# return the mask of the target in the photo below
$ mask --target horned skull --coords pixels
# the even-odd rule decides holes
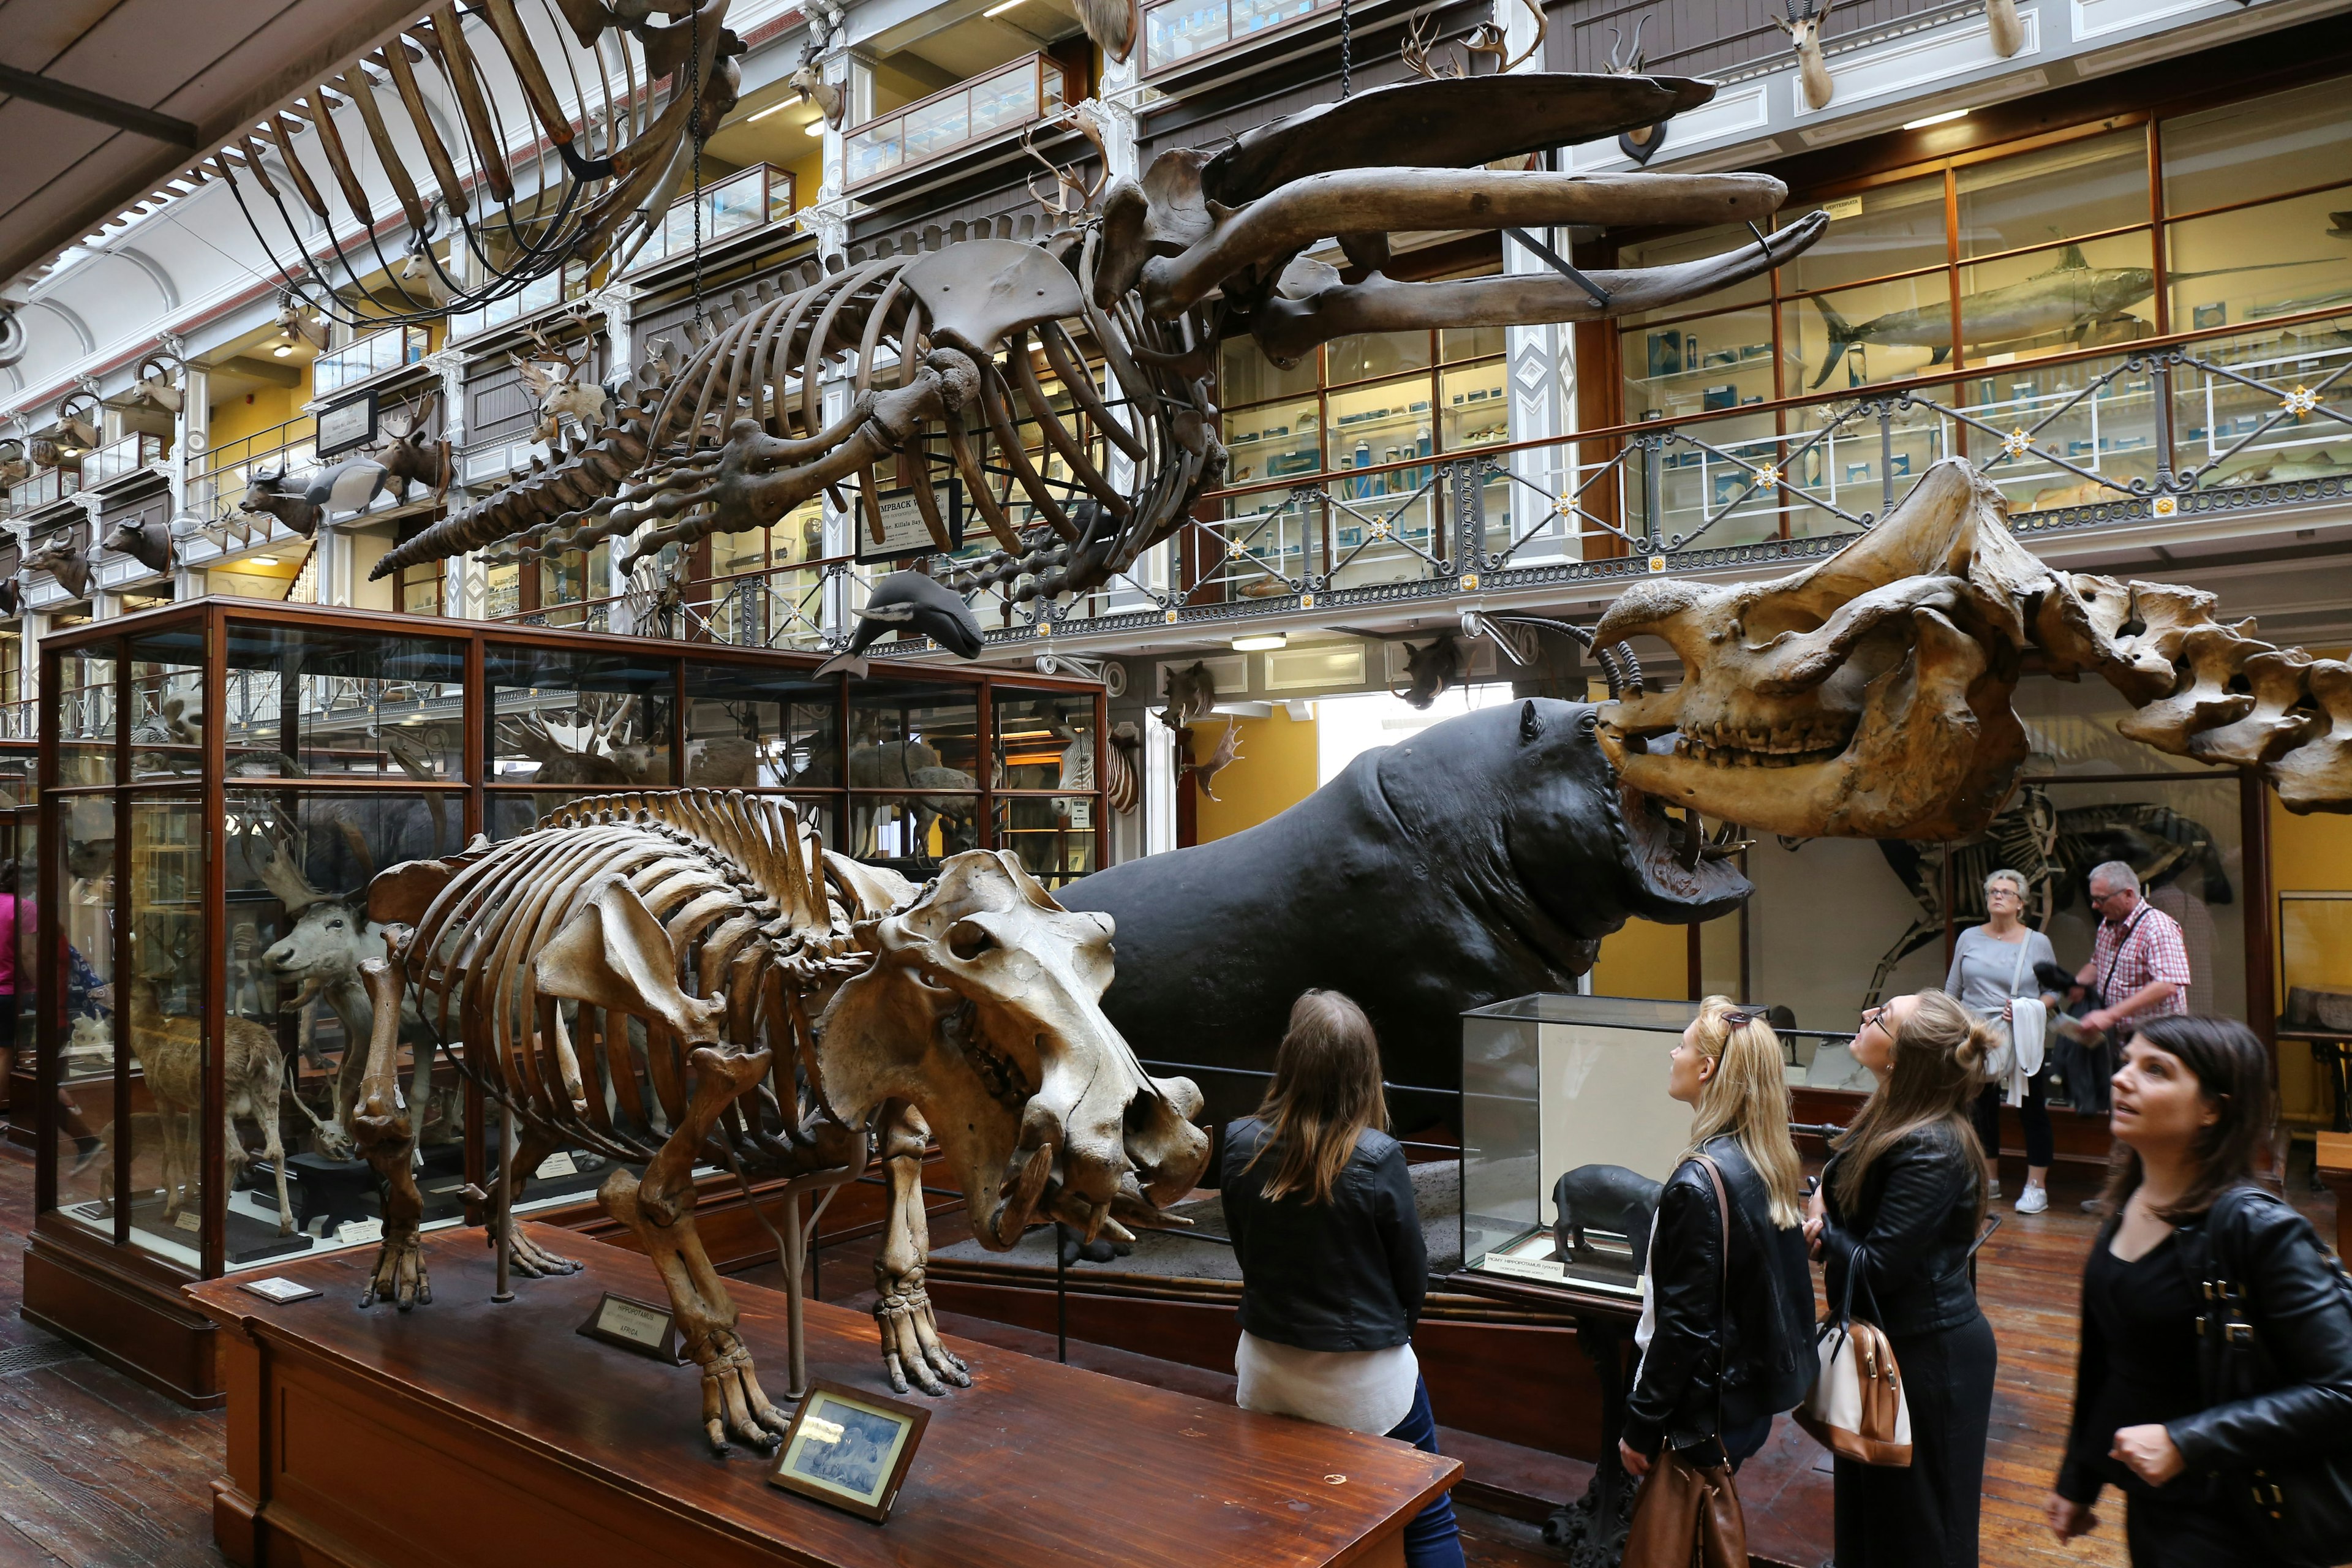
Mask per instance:
[[[1648,633],[1664,640],[1684,663],[1681,686],[1612,704],[1604,741],[1628,787],[1656,801],[1788,836],[1955,839],[1980,832],[2011,793],[2029,747],[2010,701],[2029,652],[2058,677],[2100,674],[2138,709],[2123,732],[2173,754],[2264,768],[2292,809],[2352,810],[2352,766],[2341,718],[2352,719],[2352,668],[2255,640],[2251,623],[2227,627],[2211,620],[2212,596],[2188,589],[2052,572],[2011,535],[2002,495],[1963,459],[1939,462],[1881,523],[1826,561],[1779,580],[1737,584],[1646,583],[1622,595],[1594,633],[1604,644]]]

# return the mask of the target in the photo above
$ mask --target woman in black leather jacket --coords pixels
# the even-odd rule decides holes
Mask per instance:
[[[1913,1451],[1909,1468],[1871,1466],[1842,1457],[1835,1461],[1835,1560],[1839,1568],[1977,1568],[1979,1517],[1997,1352],[1965,1268],[1985,1211],[1984,1159],[1969,1118],[1993,1037],[1988,1026],[1945,992],[1928,990],[1865,1012],[1852,1054],[1878,1081],[1826,1164],[1806,1227],[1825,1267],[1828,1300],[1878,1326],[1892,1342],[1909,1410]]]
[[[1309,990],[1296,1002],[1276,1056],[1275,1077],[1256,1114],[1229,1126],[1222,1172],[1222,1205],[1243,1279],[1236,1398],[1244,1409],[1292,1415],[1392,1438],[1437,1453],[1434,1417],[1411,1342],[1427,1287],[1426,1248],[1403,1149],[1388,1133],[1377,1040],[1361,1009],[1339,993]],[[1407,1568],[1462,1568],[1464,1557],[1449,1492],[1426,1506],[1404,1530]]]
[[[2107,1189],[2114,1211],[2087,1258],[2075,1404],[2065,1460],[2046,1507],[2050,1524],[2062,1542],[2096,1526],[2092,1507],[2105,1484],[2116,1484],[2127,1500],[2126,1536],[2135,1568],[2230,1568],[2294,1564],[2243,1508],[2252,1473],[2269,1466],[2278,1474],[2327,1451],[2352,1458],[2352,1298],[2307,1222],[2252,1182],[2253,1156],[2271,1128],[2269,1056],[2252,1032],[2232,1020],[2169,1015],[2141,1023],[2113,1080],[2111,1127],[2120,1150]],[[2207,1278],[2234,1281],[2235,1316],[2282,1374],[2276,1386],[2248,1398],[2217,1399],[2213,1392],[2227,1331],[2206,1334]],[[2328,1561],[2352,1556],[2350,1533]]]
[[[1780,1043],[1760,1015],[1738,1010],[1726,996],[1708,997],[1672,1055],[1666,1092],[1695,1109],[1692,1142],[1664,1188],[1650,1235],[1641,1361],[1628,1403],[1621,1455],[1630,1473],[1643,1476],[1664,1444],[1684,1452],[1717,1442],[1734,1468],[1764,1446],[1774,1416],[1801,1404],[1813,1375],[1811,1285],[1806,1264],[1800,1166],[1789,1130],[1788,1097]],[[1724,1222],[1701,1153],[1717,1163],[1730,1202],[1728,1260],[1724,1254]],[[1693,1458],[1703,1468],[1716,1462],[1710,1451]]]

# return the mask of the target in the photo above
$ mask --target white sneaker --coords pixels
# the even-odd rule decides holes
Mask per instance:
[[[2001,1198],[2002,1194],[2001,1183],[1996,1178],[1990,1182],[1987,1195],[1989,1201],[1996,1201]]]
[[[2035,1215],[2046,1212],[2049,1205],[2045,1189],[2040,1184],[2029,1184],[2015,1205],[2015,1212],[2021,1215]]]

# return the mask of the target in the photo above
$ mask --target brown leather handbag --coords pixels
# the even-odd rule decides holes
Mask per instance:
[[[1712,1467],[1697,1466],[1669,1443],[1664,1446],[1641,1486],[1622,1559],[1623,1568],[1748,1568],[1744,1514],[1727,1461]],[[1719,1169],[1710,1157],[1698,1153],[1694,1160],[1705,1166],[1715,1187],[1723,1230],[1723,1275],[1719,1324],[1727,1323],[1729,1204]],[[1717,1369],[1717,1449],[1720,1453],[1720,1400],[1724,1369]],[[1719,1351],[1724,1331],[1718,1327]]]

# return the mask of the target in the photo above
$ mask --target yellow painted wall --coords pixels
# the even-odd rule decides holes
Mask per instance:
[[[1278,708],[1265,720],[1214,716],[1192,725],[1192,758],[1205,761],[1222,741],[1228,721],[1240,729],[1239,758],[1217,775],[1212,786],[1222,799],[1213,800],[1202,795],[1197,802],[1197,838],[1200,843],[1227,837],[1268,819],[1313,793],[1318,786],[1317,726],[1314,721],[1294,721],[1285,709]]]
[[[253,392],[254,402],[248,405],[243,395],[236,395],[212,405],[210,446],[216,449],[299,416],[300,405],[310,398],[309,374],[306,367],[302,383],[294,388],[261,387]]]
[[[1688,995],[1688,933],[1685,926],[1662,924],[1636,919],[1604,941],[1591,976],[1595,994],[1626,997],[1675,999]]]
[[[2352,817],[2331,814],[2295,815],[2285,810],[2273,793],[2269,798],[2270,865],[2274,895],[2300,892],[2352,892]],[[2352,991],[2352,901],[2301,901],[2281,897],[2274,907],[2280,945],[2277,1004],[2283,1010],[2289,981]],[[2304,1042],[2282,1039],[2279,1050],[2282,1110],[2292,1121],[2320,1121],[2331,1108],[2331,1098]],[[2323,657],[2344,658],[2344,650],[2315,650]]]

